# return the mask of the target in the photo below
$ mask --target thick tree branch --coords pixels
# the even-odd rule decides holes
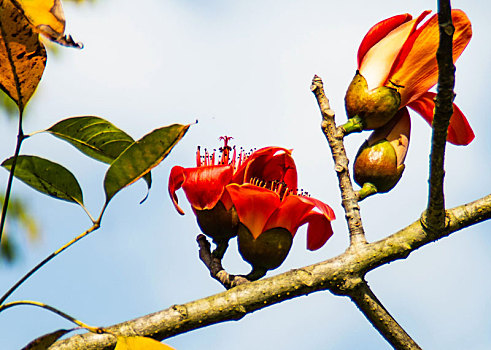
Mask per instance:
[[[429,198],[427,211],[422,220],[425,226],[431,231],[439,230],[444,227],[445,222],[444,183],[444,160],[447,132],[450,119],[453,113],[453,108],[455,76],[455,69],[452,52],[454,27],[452,23],[450,0],[438,0],[438,16],[440,39],[439,46],[437,52],[437,59],[439,71],[437,90],[437,96],[435,100],[435,109],[433,123],[433,129],[430,160],[429,193]]]
[[[347,157],[343,142],[344,133],[342,128],[337,128],[334,119],[335,115],[334,111],[330,109],[330,105],[323,88],[323,83],[320,77],[315,75],[312,82],[311,89],[317,100],[323,119],[321,126],[324,134],[329,144],[335,165],[335,170],[337,174],[342,198],[342,205],[345,211],[346,218],[350,235],[350,246],[355,248],[360,245],[366,244],[366,240],[360,214],[360,208],[358,202],[358,197],[353,188],[349,173],[348,165],[349,161]]]
[[[476,201],[448,210],[446,214],[448,224],[444,230],[428,235],[419,220],[385,239],[361,246],[360,249],[349,249],[341,255],[317,264],[294,270],[269,278],[241,285],[221,293],[181,305],[175,305],[165,310],[106,328],[114,333],[125,335],[140,335],[147,336],[160,340],[195,329],[221,322],[240,319],[249,313],[295,297],[326,289],[341,296],[356,293],[365,273],[387,263],[407,257],[410,253],[418,248],[464,228],[491,218],[491,194]],[[81,335],[77,335],[54,344],[50,350],[73,349],[112,349],[116,343],[113,336],[88,333]]]

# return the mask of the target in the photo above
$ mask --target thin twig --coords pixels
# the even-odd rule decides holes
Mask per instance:
[[[447,132],[449,122],[453,112],[453,102],[455,94],[453,90],[455,82],[455,69],[452,52],[454,27],[452,21],[450,0],[438,0],[438,16],[440,39],[439,46],[437,52],[437,60],[439,72],[437,90],[437,96],[435,100],[435,109],[433,123],[433,129],[430,159],[429,192],[429,197],[427,210],[422,219],[422,223],[432,232],[442,229],[445,225],[444,180],[444,161]]]
[[[27,273],[15,284],[0,298],[0,307],[4,303],[7,298],[21,285],[31,276],[47,263],[62,252],[75,243],[100,227],[99,222],[95,222],[94,225],[84,232],[71,240],[57,250],[52,253],[39,263]]]
[[[73,317],[47,304],[35,301],[27,300],[23,300],[21,301],[17,301],[4,304],[0,306],[0,312],[15,306],[23,305],[27,305],[39,307],[50,311],[68,320],[73,323],[94,333],[101,334],[105,333],[104,328],[100,327],[95,327],[88,325],[85,323],[76,319]]]
[[[199,234],[196,239],[200,248],[199,251],[199,256],[202,261],[208,269],[210,271],[210,275],[219,282],[227,289],[249,282],[244,276],[236,275],[232,275],[225,271],[222,266],[221,260],[214,256],[210,249],[211,245],[203,234]]]
[[[342,129],[336,127],[335,120],[335,113],[330,107],[329,101],[325,94],[321,78],[315,75],[312,81],[311,90],[314,94],[317,100],[322,116],[322,130],[328,141],[331,150],[335,165],[335,170],[337,174],[342,198],[342,205],[345,211],[350,237],[350,247],[356,247],[367,243],[361,219],[357,193],[353,189],[349,173],[348,164],[349,163],[344,146],[343,139],[344,135]]]
[[[1,241],[6,221],[8,206],[10,198],[12,185],[13,181],[14,173],[20,151],[21,145],[23,141],[26,137],[23,132],[22,124],[23,116],[23,112],[20,108],[19,110],[18,133],[16,146],[13,157],[12,165],[10,171],[5,195],[4,200],[0,222],[0,243]]]

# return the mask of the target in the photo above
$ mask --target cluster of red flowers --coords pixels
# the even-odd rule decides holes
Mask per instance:
[[[297,193],[297,170],[290,150],[279,147],[268,147],[257,150],[248,155],[241,151],[237,157],[236,150],[228,145],[230,137],[221,137],[225,144],[221,149],[221,158],[216,157],[214,152],[210,154],[206,151],[203,157],[198,147],[196,168],[185,168],[178,166],[172,167],[168,187],[169,193],[178,212],[184,214],[183,210],[179,207],[176,191],[182,188],[196,216],[201,230],[218,245],[227,243],[230,238],[239,235],[239,250],[243,257],[252,265],[254,270],[265,272],[279,266],[290,249],[291,241],[300,226],[308,223],[307,240],[307,249],[312,250],[320,249],[332,234],[331,222],[335,217],[333,210],[326,204],[316,199]]]
[[[237,155],[236,150],[228,145],[230,137],[223,137],[224,145],[220,150],[220,159],[215,157],[215,152],[202,154],[198,147],[196,168],[173,167],[169,181],[169,193],[178,212],[184,214],[178,204],[177,189],[183,189],[196,217],[202,231],[224,250],[231,238],[238,236],[238,246],[242,257],[252,265],[251,279],[261,278],[268,270],[278,267],[283,261],[291,248],[292,240],[300,226],[307,224],[307,249],[316,250],[323,246],[332,234],[331,222],[335,217],[333,210],[323,202],[297,192],[297,170],[289,149],[278,147],[266,147],[248,154],[241,152]],[[349,120],[343,127],[347,133],[364,130],[375,130],[369,139],[362,145],[355,160],[354,175],[356,182],[363,186],[359,196],[364,196],[366,186],[374,192],[386,192],[393,188],[400,178],[404,169],[404,160],[409,144],[410,130],[409,107],[417,112],[431,125],[433,117],[435,93],[428,91],[438,82],[438,69],[436,55],[439,42],[438,20],[436,14],[423,23],[430,11],[425,11],[414,20],[410,14],[398,15],[379,22],[370,29],[362,41],[358,51],[358,70],[346,93],[345,104]],[[453,52],[454,61],[458,58],[470,40],[472,33],[471,24],[465,13],[459,10],[452,10],[452,18],[454,27]],[[465,117],[455,104],[448,131],[448,142],[459,145],[467,145],[473,140],[474,134]]]

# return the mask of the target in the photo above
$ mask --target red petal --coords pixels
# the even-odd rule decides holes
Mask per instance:
[[[303,223],[308,223],[307,236],[307,249],[312,251],[321,248],[333,234],[332,226],[329,220],[322,214],[312,211],[304,218]]]
[[[302,220],[306,214],[310,212],[314,205],[303,200],[303,198],[295,195],[289,195],[281,203],[280,207],[272,214],[265,225],[264,230],[265,231],[272,228],[281,227],[286,229],[294,236]]]
[[[175,192],[180,189],[184,181],[184,168],[179,166],[174,166],[171,170],[168,183],[168,191],[170,196],[177,211],[182,215],[184,215],[184,211],[180,207],[178,204],[178,198]]]
[[[396,72],[401,66],[411,50],[413,46],[415,41],[420,34],[423,29],[429,23],[427,22],[417,30],[415,29],[419,24],[432,10],[427,10],[422,13],[418,17],[414,22],[413,27],[410,34],[408,38],[404,43],[390,71],[389,76],[392,76],[394,72]]]
[[[194,209],[202,210],[205,209],[212,209],[220,199],[224,191],[225,186],[230,183],[233,175],[233,167],[229,165],[216,165],[214,166],[204,166],[196,168],[188,168],[184,169],[184,182],[182,186],[188,200]]]
[[[415,19],[404,23],[394,29],[371,48],[364,56],[359,67],[360,72],[366,80],[368,85],[369,90],[385,85],[389,77],[390,71],[404,44],[414,29]]]
[[[368,32],[363,39],[359,47],[357,59],[358,59],[358,68],[360,68],[362,60],[367,52],[390,32],[404,23],[412,19],[412,16],[409,14],[402,14],[391,17],[380,22],[373,26]]]
[[[275,180],[285,182],[290,189],[297,189],[297,176],[296,167],[292,157],[291,156],[291,151],[280,147],[266,147],[254,152],[237,170],[232,182],[240,184],[247,182],[254,178],[260,179],[267,182]]]
[[[269,218],[280,205],[280,198],[275,192],[249,184],[240,185],[234,184],[230,184],[226,188],[237,211],[240,222],[248,228],[255,240],[262,232],[263,234],[265,225]]]
[[[456,145],[467,145],[474,139],[475,135],[466,118],[459,108],[454,103],[453,105],[454,111],[450,120],[450,124],[448,130],[447,141]],[[419,114],[431,125],[432,125],[434,110],[435,106],[434,99],[436,94],[431,92],[427,92],[422,95],[416,100],[407,105]]]
[[[330,221],[335,220],[335,214],[331,207],[319,200],[309,197],[303,197],[303,200],[312,203],[321,213],[312,210],[304,217],[300,223],[300,226],[308,222],[307,237],[307,249],[312,251],[321,248],[332,235],[333,233]]]
[[[438,79],[438,70],[436,58],[436,53],[439,42],[439,34],[438,19],[435,14],[420,28],[412,35],[414,41],[409,48],[409,52],[405,54],[405,58],[400,60],[397,65],[397,69],[393,70],[389,79],[395,83],[404,87],[398,91],[401,93],[401,106],[404,106],[417,99],[437,83]],[[469,42],[472,35],[471,23],[463,11],[457,10],[452,10],[452,18],[455,29],[453,40],[453,60],[455,62]]]

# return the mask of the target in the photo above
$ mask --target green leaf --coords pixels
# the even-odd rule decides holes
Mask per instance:
[[[82,191],[78,182],[72,173],[61,165],[36,156],[21,155],[17,158],[17,162],[14,175],[17,178],[33,188],[52,197],[83,205],[83,198]],[[8,170],[12,168],[13,156],[3,162],[1,165]]]
[[[73,117],[65,119],[55,124],[45,131],[68,142],[88,156],[97,160],[110,164],[130,145],[134,142],[133,138],[123,131],[116,127],[111,123],[99,117],[93,116],[83,116],[79,117]]]
[[[169,346],[151,338],[139,336],[134,336],[128,337],[118,336],[117,344],[114,350],[176,350]]]
[[[67,141],[83,153],[94,159],[110,164],[128,147],[134,143],[134,139],[129,135],[106,120],[96,116],[82,116],[78,117],[73,117],[65,119],[55,124],[46,130],[54,136]],[[151,174],[149,173],[144,176],[149,190],[152,182]]]
[[[166,157],[175,145],[186,133],[190,125],[173,124],[169,126],[160,128],[153,131],[131,145],[112,163],[106,174],[104,182],[104,187],[106,195],[106,203],[108,203],[115,194],[123,188],[133,183],[148,173]]]
[[[73,329],[68,330],[64,329],[61,329],[48,334],[46,334],[35,339],[28,344],[23,348],[20,350],[43,350],[47,349],[53,344],[61,337],[67,333],[73,330]]]

